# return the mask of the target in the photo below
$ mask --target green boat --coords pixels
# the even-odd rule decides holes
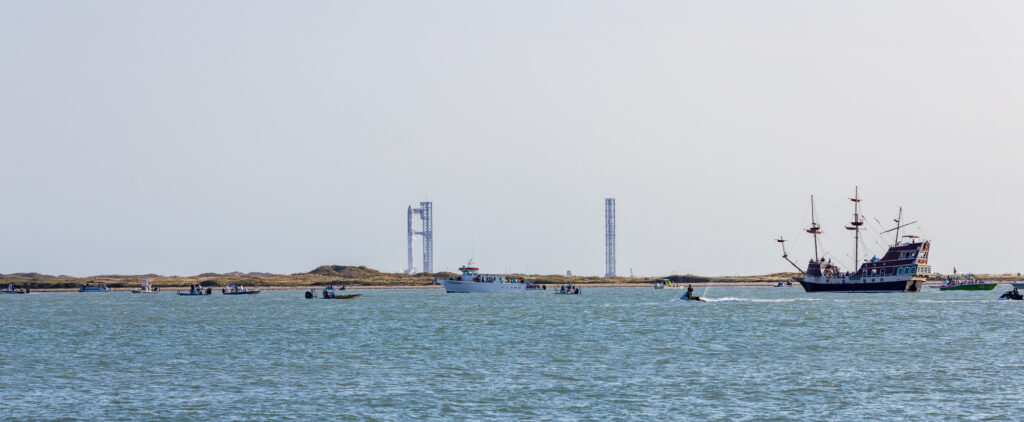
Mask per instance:
[[[972,291],[989,290],[993,290],[998,283],[979,281],[971,274],[955,275],[947,277],[947,281],[939,287],[941,291],[952,290],[968,290]]]
[[[947,290],[992,290],[996,287],[997,283],[979,283],[977,284],[964,285],[944,286],[946,285],[940,286],[940,290],[946,291]]]

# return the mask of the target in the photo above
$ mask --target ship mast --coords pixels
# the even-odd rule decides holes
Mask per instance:
[[[899,229],[916,223],[918,222],[916,220],[909,223],[902,224],[902,207],[900,207],[899,210],[898,218],[894,220],[897,227],[878,233],[881,234],[887,233],[891,231],[895,231],[896,233],[895,241],[894,246],[897,247],[899,246]]]
[[[859,204],[861,201],[859,198],[859,191],[857,187],[855,187],[855,197],[850,199],[854,204],[854,219],[846,229],[854,231],[855,237],[854,263],[853,272],[857,272],[859,261],[859,232],[862,228],[861,227],[864,223],[859,214]]]
[[[815,259],[816,262],[819,261],[818,240],[818,235],[823,233],[820,229],[820,225],[816,221],[814,201],[814,198],[812,194],[811,199],[811,204],[812,224],[806,231],[812,234],[814,239]]]
[[[899,233],[900,225],[902,217],[902,207],[899,208],[898,218],[896,219],[895,238],[894,246],[899,246]]]

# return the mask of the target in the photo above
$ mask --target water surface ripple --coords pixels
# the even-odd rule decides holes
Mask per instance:
[[[364,290],[359,300],[304,300],[301,291],[269,291],[253,296],[178,297],[170,291],[151,296],[116,293],[40,293],[0,296],[0,385],[4,394],[0,412],[4,419],[157,420],[370,420],[450,419],[622,420],[711,419],[752,420],[1020,419],[1024,408],[1016,399],[1024,382],[1024,343],[1018,338],[1024,303],[994,300],[1004,288],[991,292],[939,292],[933,289],[917,294],[807,294],[799,288],[743,287],[697,288],[697,293],[715,300],[702,304],[673,301],[680,291],[645,288],[585,288],[579,297],[552,293],[447,295],[437,290]]]

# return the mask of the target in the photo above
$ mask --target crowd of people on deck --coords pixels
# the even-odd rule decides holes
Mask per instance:
[[[248,292],[247,287],[243,286],[234,285],[230,285],[222,289],[222,292],[239,293],[241,293]]]

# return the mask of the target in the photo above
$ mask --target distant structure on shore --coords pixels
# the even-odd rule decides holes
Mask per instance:
[[[432,215],[432,202],[420,202],[418,208],[408,207],[407,216],[407,244],[408,256],[406,274],[412,274],[416,272],[413,262],[413,240],[416,235],[421,235],[423,240],[423,258],[422,267],[424,272],[433,273],[433,238]],[[413,214],[418,215],[422,223],[422,231],[415,231],[413,227]]]
[[[606,259],[606,270],[605,277],[616,277],[615,238],[615,198],[605,198],[605,237]]]

